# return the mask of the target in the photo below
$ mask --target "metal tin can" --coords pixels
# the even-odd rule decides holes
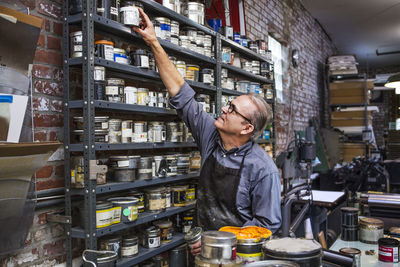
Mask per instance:
[[[149,97],[148,106],[152,107],[156,107],[157,105],[157,92],[151,91],[149,91]]]
[[[118,235],[111,235],[113,236],[104,237],[100,239],[99,240],[99,246],[100,250],[111,251],[117,253],[119,259],[121,256],[121,251],[122,237]]]
[[[141,213],[145,211],[145,200],[144,193],[133,190],[128,193],[128,196],[130,196],[134,197],[138,199],[138,213]]]
[[[139,11],[137,7],[135,6],[124,6],[126,7],[121,7],[120,10],[121,23],[130,26],[139,26],[140,20]]]
[[[161,35],[160,38],[166,41],[170,42],[171,40],[171,23],[170,19],[169,19],[165,17],[157,17],[154,19],[160,22],[161,31]]]
[[[179,22],[172,20],[170,21],[171,29],[171,35],[174,35],[179,36]]]
[[[186,65],[185,61],[177,61],[176,63],[176,67],[178,71],[185,80],[186,74]]]
[[[111,102],[124,102],[124,88],[125,82],[123,79],[115,78],[108,78],[107,81],[105,93],[106,93],[106,99]]]
[[[103,81],[95,81],[94,84],[94,98],[97,100],[105,100],[105,84],[107,84]]]
[[[184,174],[188,173],[189,169],[189,164],[190,164],[189,160],[190,158],[189,154],[178,154],[177,157],[177,170],[178,174]]]
[[[165,108],[166,107],[166,103],[165,94],[162,92],[158,92],[157,95],[157,107],[161,108]]]
[[[170,142],[182,142],[183,133],[182,132],[180,128],[179,130],[178,123],[174,122],[168,122],[167,124],[166,122],[167,136],[167,141]]]
[[[144,50],[140,49],[136,49],[135,51],[130,52],[130,56],[132,65],[145,69],[149,69],[149,57],[148,53]]]
[[[179,41],[179,43],[182,48],[184,48],[189,49],[190,45],[190,38],[188,36],[182,35],[179,38],[180,43]]]
[[[190,184],[187,189],[186,192],[186,205],[191,205],[196,203],[196,186],[194,184]]]
[[[114,63],[115,62],[122,64],[129,64],[129,62],[127,54],[125,50],[120,48],[114,48],[113,51],[114,55],[113,56]]]
[[[125,120],[121,122],[121,142],[124,143],[130,143],[132,142],[133,126],[133,121],[131,120]]]
[[[139,180],[152,179],[152,157],[141,157],[138,164],[138,178]]]
[[[186,66],[186,79],[188,80],[197,81],[195,82],[199,81],[199,75],[200,67],[198,65],[194,65],[188,64]]]
[[[168,169],[167,166],[166,160],[164,156],[155,156],[153,157],[154,161],[154,171],[153,176],[161,177],[165,177],[167,174]]]
[[[185,185],[183,186],[175,186],[171,187],[172,199],[172,205],[175,207],[184,206],[188,205],[186,203],[186,191],[188,190],[189,186]]]
[[[115,198],[111,198],[107,199],[107,201],[112,203],[114,208],[119,208],[119,215],[121,219],[122,222],[125,223],[136,221],[138,217],[138,208],[137,208],[139,200],[133,197],[113,197]]]
[[[147,142],[147,123],[145,122],[134,122],[134,131],[132,141],[138,143],[143,142]]]
[[[149,123],[148,132],[148,141],[151,142],[157,142],[155,143],[161,142],[165,142],[166,140],[166,128],[164,123],[162,122],[151,122]]]
[[[138,105],[147,105],[149,101],[149,89],[145,88],[138,88]]]
[[[399,262],[399,247],[400,243],[397,239],[391,238],[381,238],[378,240],[379,248],[379,260],[385,262],[391,262],[395,263]]]
[[[139,250],[138,249],[138,237],[136,236],[127,236],[122,239],[121,254],[122,257],[132,257],[138,254]]]
[[[73,58],[78,57],[82,57],[82,31],[77,31],[75,32],[71,32],[70,35],[70,45],[71,57]]]
[[[260,61],[255,60],[251,62],[252,66],[252,73],[256,75],[260,75]]]
[[[145,230],[144,238],[144,242],[143,246],[146,248],[155,248],[160,246],[161,244],[161,234],[160,229],[154,226],[151,226]]]
[[[171,35],[171,42],[172,44],[179,45],[179,36],[177,35]]]
[[[172,241],[173,235],[173,225],[171,221],[165,220],[163,221],[159,221],[154,223],[154,225],[158,227],[160,229],[161,235],[161,243],[169,243]]]
[[[98,58],[99,57],[103,58],[107,60],[114,61],[114,43],[110,41],[106,40],[100,40],[95,42],[95,54]]]
[[[183,4],[182,2],[182,7],[183,15],[187,17],[193,21],[202,25],[204,25],[205,12],[205,8],[204,4],[196,2],[184,2]]]
[[[177,171],[177,156],[175,155],[168,155],[166,156],[167,172],[167,176],[174,176],[178,174]]]
[[[109,131],[107,130],[95,130],[95,142],[100,143],[108,143],[109,141],[109,139],[108,135]],[[82,142],[84,141],[84,130],[73,130],[73,135],[75,135],[76,141],[81,143]]]
[[[124,89],[124,99],[126,104],[137,104],[138,100],[138,94],[137,96],[138,89],[136,87],[130,86],[125,86]]]
[[[94,118],[95,122],[95,130],[108,130],[108,123],[109,117],[107,116],[97,116]],[[84,122],[83,117],[73,117],[73,121],[75,129],[82,130],[84,129]]]
[[[155,188],[151,189],[148,189],[144,192],[146,192],[145,196],[146,204],[146,210],[150,212],[158,212],[162,211],[166,208],[165,205],[165,199],[163,196],[163,190],[160,188]]]
[[[373,218],[372,218],[365,217],[360,219],[359,224],[359,237],[360,241],[365,243],[372,244],[377,244],[379,239],[383,237],[383,230],[384,222],[381,220]]]
[[[231,48],[229,47],[222,47],[222,62],[227,64],[231,64],[232,61],[231,56]]]
[[[94,80],[97,81],[103,81],[103,83],[106,79],[105,78],[105,67],[101,66],[95,66],[94,69]]]
[[[189,160],[189,168],[191,172],[199,171],[201,166],[201,156],[199,151],[193,151]]]
[[[114,212],[112,208],[112,203],[103,201],[97,201],[96,204],[96,228],[103,228],[111,225],[113,220]]]
[[[214,83],[214,70],[212,69],[202,69],[200,72],[200,82],[201,80],[204,84],[213,85]]]

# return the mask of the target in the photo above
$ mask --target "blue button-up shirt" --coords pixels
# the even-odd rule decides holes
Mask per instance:
[[[250,150],[246,156],[243,166],[236,198],[237,208],[240,215],[245,222],[244,226],[254,225],[269,228],[273,233],[281,226],[281,193],[280,176],[277,168],[270,156],[258,145],[248,142],[240,147],[226,151],[223,146],[218,132],[214,124],[214,119],[204,111],[201,104],[194,100],[195,92],[186,82],[180,90],[177,95],[169,100],[170,106],[176,109],[179,117],[184,121],[191,131],[194,138],[199,148],[202,158],[202,166],[211,153],[215,143],[217,143],[217,147],[212,154],[220,164],[226,167],[238,169],[242,159],[246,151]]]

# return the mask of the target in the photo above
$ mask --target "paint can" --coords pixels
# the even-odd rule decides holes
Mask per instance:
[[[145,180],[152,179],[152,161],[153,161],[152,157],[142,157],[139,159],[138,166],[138,172],[137,179],[140,180]]]

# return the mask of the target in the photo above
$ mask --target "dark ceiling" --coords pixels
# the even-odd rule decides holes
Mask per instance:
[[[368,69],[391,67],[396,66],[400,66],[400,0],[301,0],[304,6],[311,14],[316,19],[317,19],[334,43],[338,50],[339,54],[355,54],[361,68]],[[377,56],[376,49],[395,52],[394,54]]]

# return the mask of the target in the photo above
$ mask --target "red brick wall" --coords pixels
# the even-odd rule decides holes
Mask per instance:
[[[290,54],[293,48],[299,51],[300,59],[299,68],[293,68],[292,64],[289,65],[288,76],[284,77],[284,82],[287,86],[286,91],[284,88],[284,102],[277,105],[277,146],[278,152],[285,149],[290,139],[293,138],[294,130],[303,130],[309,119],[314,116],[319,119],[320,113],[325,111],[320,110],[320,101],[327,103],[327,98],[321,99],[320,90],[324,91],[323,75],[324,65],[328,56],[334,54],[336,49],[331,41],[319,24],[301,4],[299,0],[245,0],[246,27],[248,38],[253,40],[260,39],[268,40],[268,34],[280,41],[283,46],[289,49],[289,53],[288,58],[290,63]]]
[[[22,4],[29,8],[32,15],[42,18],[43,23],[34,59],[32,72],[33,84],[33,97],[34,141],[63,141],[63,114],[62,59],[61,47],[62,29],[62,0],[20,0]],[[25,247],[20,251],[4,256],[0,260],[0,266],[52,266],[57,263],[65,261],[65,250],[64,227],[60,224],[46,222],[46,213],[60,211],[64,205],[44,209],[36,210],[33,225],[28,236]],[[64,186],[64,172],[62,158],[49,162],[36,173],[36,184],[37,190],[41,190]]]

